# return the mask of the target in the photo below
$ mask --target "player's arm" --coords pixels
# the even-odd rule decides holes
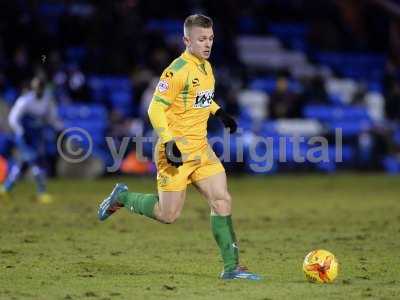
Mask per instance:
[[[10,112],[8,118],[9,124],[14,133],[18,136],[23,136],[24,132],[23,125],[22,127],[21,120],[22,118],[26,112],[29,103],[22,98],[18,98],[15,103]]]
[[[63,130],[64,126],[62,122],[59,118],[58,116],[57,107],[53,98],[50,102],[49,107],[49,112],[47,116],[47,121],[56,131],[60,131]]]
[[[31,159],[33,155],[32,152],[32,148],[28,146],[24,135],[25,135],[24,129],[21,123],[22,118],[26,113],[28,109],[29,103],[25,98],[21,97],[17,99],[17,100],[10,112],[8,120],[9,120],[9,124],[11,128],[15,134],[15,142],[21,152],[21,155],[26,159]]]
[[[225,127],[230,129],[230,133],[235,133],[237,129],[237,124],[233,117],[232,117],[228,114],[227,114],[214,100],[210,106],[210,113],[217,117],[221,120]]]
[[[220,108],[220,107],[214,100],[210,106],[210,111],[212,115],[215,115],[216,113]]]
[[[182,166],[182,154],[177,146],[169,127],[166,115],[166,111],[168,110],[179,94],[183,87],[183,81],[181,77],[176,75],[171,70],[167,69],[163,73],[157,86],[148,110],[149,119],[154,129],[160,137],[161,141],[165,146],[165,152],[168,163],[176,167]]]
[[[167,121],[166,112],[167,104],[165,104],[159,101],[155,100],[156,98],[153,97],[148,110],[148,115],[151,123],[154,129],[157,132],[163,144],[173,139],[172,133],[170,131]]]

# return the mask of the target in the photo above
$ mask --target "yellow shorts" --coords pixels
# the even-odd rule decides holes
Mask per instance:
[[[157,185],[159,191],[181,191],[186,189],[187,185],[200,180],[217,174],[225,171],[224,167],[209,145],[205,149],[196,154],[190,155],[186,161],[184,160],[183,165],[178,168],[176,168],[167,163],[165,155],[165,148],[163,144],[158,144],[155,153],[157,172]]]

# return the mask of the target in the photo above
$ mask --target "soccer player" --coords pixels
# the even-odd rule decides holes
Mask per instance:
[[[45,81],[38,77],[34,77],[31,82],[31,90],[19,97],[9,113],[9,124],[15,136],[15,142],[20,155],[20,161],[12,167],[6,180],[3,186],[0,187],[0,196],[6,197],[26,169],[30,168],[33,174],[37,187],[37,200],[41,203],[50,203],[52,200],[51,196],[46,192],[46,186],[45,171],[41,168],[40,163],[44,146],[43,143],[43,131],[47,125],[52,125],[56,130],[60,130],[64,127],[57,117],[57,111],[50,92],[46,88]]]
[[[158,195],[128,192],[128,187],[124,184],[117,184],[109,196],[100,205],[98,213],[99,220],[105,220],[121,207],[127,208],[130,212],[146,216],[162,223],[172,224],[179,216],[185,201],[187,184],[192,183],[208,201],[211,211],[211,226],[213,235],[219,247],[224,263],[224,269],[220,276],[223,279],[238,279],[259,280],[260,276],[250,272],[246,268],[239,265],[239,259],[238,248],[231,218],[231,197],[227,189],[227,181],[224,168],[209,145],[207,139],[207,122],[210,114],[220,118],[225,127],[229,128],[231,133],[235,132],[237,126],[235,120],[228,115],[213,101],[215,82],[212,67],[207,60],[210,56],[214,37],[211,18],[197,14],[188,17],[184,23],[184,40],[186,51],[166,68],[162,74],[153,96],[148,112],[152,125],[157,132],[159,137],[155,152],[157,171]]]

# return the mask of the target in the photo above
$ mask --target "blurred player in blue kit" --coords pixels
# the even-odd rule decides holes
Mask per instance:
[[[46,176],[45,171],[40,164],[44,150],[44,130],[50,125],[57,131],[62,130],[63,126],[57,115],[57,109],[50,90],[46,89],[46,83],[44,79],[38,77],[34,77],[31,82],[31,89],[27,92],[22,94],[16,101],[9,114],[9,124],[14,134],[15,144],[19,153],[19,157],[18,161],[9,171],[8,176],[3,186],[0,186],[0,198],[6,198],[16,183],[21,177],[26,170],[31,169],[37,188],[37,198],[38,202],[46,204],[52,202],[52,197],[46,192]]]

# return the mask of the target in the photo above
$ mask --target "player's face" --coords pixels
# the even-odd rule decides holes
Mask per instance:
[[[187,36],[184,37],[184,41],[187,48],[191,53],[200,58],[207,59],[210,57],[214,36],[212,28],[192,27],[189,31]]]
[[[45,85],[43,84],[45,83],[37,78],[34,78],[31,83],[31,87],[32,89],[36,94],[38,98],[41,98],[43,94]]]

